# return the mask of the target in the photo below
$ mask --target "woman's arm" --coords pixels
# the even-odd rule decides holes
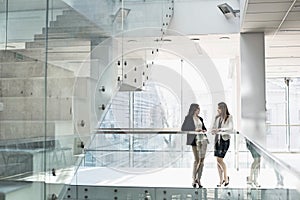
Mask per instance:
[[[189,117],[186,117],[181,128],[182,131],[195,131],[195,126],[193,121],[194,120]]]
[[[187,131],[187,118],[185,118],[181,128],[182,131]]]
[[[224,124],[221,125],[223,125],[219,130],[222,132],[232,132],[233,130],[233,120],[232,115],[229,115],[228,119],[227,120]]]

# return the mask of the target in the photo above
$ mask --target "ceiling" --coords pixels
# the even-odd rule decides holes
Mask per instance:
[[[241,21],[241,32],[265,32],[266,58],[266,77],[300,77],[300,0],[248,0],[244,11],[244,15]]]
[[[248,0],[244,10],[244,14],[241,18],[241,33],[252,32],[264,32],[265,34],[266,78],[296,78],[300,78],[300,0]],[[199,44],[211,58],[220,58],[220,56],[230,58],[239,57],[239,38],[238,34],[213,35],[208,35],[193,36],[195,38],[199,38]]]
[[[265,36],[266,47],[265,51],[266,59],[266,76],[270,78],[275,77],[300,77],[300,0],[244,0],[246,4],[241,16],[241,32],[265,32],[266,38]],[[220,56],[233,58],[239,55],[239,39],[238,34],[224,35],[208,35],[196,36],[199,40],[193,42],[198,42],[201,47],[206,51],[209,56],[213,57]],[[40,1],[36,0],[28,1],[34,4]],[[20,4],[9,5],[11,9]],[[14,2],[22,1],[20,0],[15,0]],[[17,11],[20,8],[16,7]],[[58,7],[63,5],[57,5]],[[229,45],[232,48],[228,48]],[[190,37],[192,40],[193,36]]]
[[[240,12],[245,14],[241,17],[241,33],[252,32],[264,32],[265,34],[266,78],[300,78],[300,0],[246,0],[246,5],[243,11]],[[240,55],[239,34],[209,34],[207,35],[199,35],[189,36],[191,40],[198,39],[193,41],[197,43],[211,58],[228,58],[235,59]],[[175,42],[178,43],[179,39],[170,38]]]

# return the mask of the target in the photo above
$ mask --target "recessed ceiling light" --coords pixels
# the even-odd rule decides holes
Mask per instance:
[[[169,39],[159,39],[161,40],[158,39],[153,40],[156,42],[164,41],[162,42],[171,42],[173,40]]]
[[[129,40],[126,42],[137,42],[137,40],[135,40],[131,39],[133,40]]]
[[[279,30],[279,32],[300,32],[300,29],[281,29],[283,30]]]
[[[273,45],[269,46],[269,48],[299,48],[300,46],[300,45]]]
[[[189,40],[198,41],[201,39],[197,38],[192,38]]]
[[[10,45],[6,45],[6,47],[11,48],[16,48],[16,46]]]
[[[226,36],[221,36],[223,37],[218,38],[222,40],[223,39],[230,39],[230,37]]]

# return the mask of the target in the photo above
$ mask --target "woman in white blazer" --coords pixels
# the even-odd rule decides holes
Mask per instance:
[[[230,144],[230,133],[232,133],[233,129],[233,119],[228,110],[226,103],[222,102],[221,101],[218,105],[217,113],[218,112],[217,116],[215,118],[212,129],[212,134],[216,135],[215,136],[214,156],[217,158],[217,166],[219,174],[220,182],[217,186],[219,187],[224,184],[226,187],[229,183],[229,177],[227,174],[227,169],[226,165],[223,160],[229,148]]]

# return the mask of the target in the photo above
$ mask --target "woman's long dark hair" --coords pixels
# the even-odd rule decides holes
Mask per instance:
[[[219,104],[218,102],[218,107],[221,111],[221,112],[220,114],[216,116],[217,117],[215,118],[220,117],[223,119],[225,119],[225,121],[224,121],[225,123],[228,118],[230,114],[228,110],[228,108],[226,104],[227,103],[221,102]]]
[[[190,106],[188,113],[187,117],[188,116],[193,116],[196,110],[199,109],[199,105],[195,103],[192,103]]]

